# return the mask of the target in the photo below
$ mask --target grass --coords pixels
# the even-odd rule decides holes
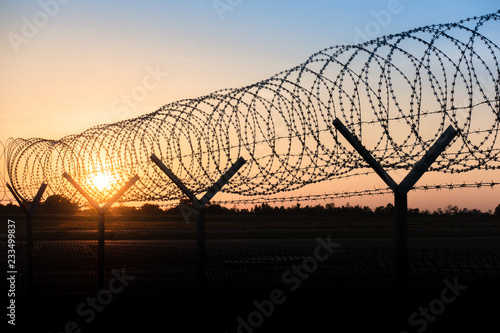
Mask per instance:
[[[330,234],[340,237],[394,237],[394,223],[393,218],[343,218],[323,216],[289,215],[274,216],[270,215],[232,215],[228,214],[216,215],[206,214],[206,233],[208,239],[213,238],[225,239],[236,238],[307,238]],[[181,215],[161,216],[111,216],[106,216],[106,239],[195,239],[196,222],[194,216],[187,222]],[[461,237],[500,236],[500,221],[494,218],[470,219],[463,219],[451,217],[434,217],[424,218],[409,218],[409,237]],[[56,239],[60,240],[83,239],[96,239],[97,215],[77,215],[73,216],[59,215],[36,215],[33,219],[34,230],[36,239]],[[2,220],[10,219],[16,221],[16,235],[18,240],[24,240],[26,225],[24,215],[13,215],[9,216],[1,215]],[[6,229],[5,224],[0,232],[5,233]]]

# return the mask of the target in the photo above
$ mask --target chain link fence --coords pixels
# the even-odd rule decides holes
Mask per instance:
[[[167,295],[197,290],[197,256],[195,248],[190,245],[166,245],[160,242],[107,242],[106,247],[105,282],[112,277],[111,270],[123,268],[136,278],[124,292],[133,296],[142,295]],[[294,266],[299,267],[305,258],[312,256],[312,249],[308,247],[286,247],[221,246],[207,248],[206,254],[208,290],[228,292],[271,290],[283,284],[284,274]],[[34,293],[39,296],[82,295],[95,293],[97,286],[97,242],[68,242],[35,242],[34,253]],[[318,268],[303,281],[301,289],[328,290],[356,288],[391,287],[395,282],[395,253],[391,250],[371,250],[337,249],[324,261],[318,263]],[[499,283],[500,279],[500,257],[498,253],[488,252],[430,251],[411,251],[410,256],[410,284],[417,287],[426,286],[440,286],[444,278],[455,277],[467,284]],[[26,244],[17,244],[16,262],[18,270],[17,291],[22,295],[27,293],[27,273]]]

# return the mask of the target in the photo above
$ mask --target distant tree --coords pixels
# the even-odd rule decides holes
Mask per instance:
[[[0,213],[9,214],[16,214],[21,213],[23,212],[19,206],[12,203],[7,203],[9,204],[5,205],[0,204]]]
[[[390,203],[388,203],[385,207],[383,206],[376,207],[375,211],[374,212],[376,216],[381,217],[385,217],[392,216],[394,213],[394,205]]]
[[[421,216],[427,217],[431,215],[430,211],[427,209],[424,210],[420,212],[419,213],[420,217]]]
[[[270,205],[266,203],[262,203],[261,205],[255,205],[253,212],[256,214],[273,214],[274,210],[274,208],[270,206]]]
[[[385,212],[385,210],[384,206],[379,206],[375,208],[374,213],[378,216],[383,216]]]
[[[124,215],[133,215],[137,213],[138,211],[137,207],[131,206],[121,206],[120,204],[120,206],[112,208],[112,212],[113,214]]]
[[[495,209],[494,214],[495,216],[500,217],[500,203]]]
[[[302,211],[300,203],[297,203],[296,206],[291,207],[291,212],[294,214],[300,214]]]
[[[481,210],[477,209],[474,209],[470,211],[471,215],[475,216],[476,217],[481,217],[482,215],[482,214]]]
[[[51,195],[42,203],[38,209],[39,212],[51,214],[73,214],[77,212],[79,208],[78,204],[72,201],[66,197],[61,195]]]
[[[179,201],[179,205],[183,204],[184,205],[192,205],[192,201],[188,198],[181,198]]]
[[[444,215],[444,213],[441,208],[438,208],[434,213],[434,215],[436,215],[440,216]]]
[[[445,211],[445,214],[448,215],[457,215],[459,213],[459,209],[458,206],[456,206],[448,205]]]
[[[227,211],[227,209],[218,204],[208,204],[206,207],[206,211],[213,214],[218,214],[223,213]]]
[[[394,212],[394,205],[390,203],[389,202],[386,206],[386,213],[389,214],[393,214]]]
[[[182,209],[185,209],[185,206],[188,206],[194,209],[194,206],[191,200],[187,198],[183,198],[179,200],[179,204],[171,209],[169,209],[173,212],[179,213]]]
[[[369,216],[373,215],[373,212],[371,208],[367,206],[364,206],[362,209],[364,215],[368,215]]]
[[[408,210],[408,215],[411,216],[416,217],[414,216],[419,216],[420,212],[419,208],[411,208],[409,209]]]
[[[159,215],[164,213],[164,211],[160,208],[158,204],[152,204],[146,203],[142,205],[139,210],[140,212],[145,214],[146,215]]]

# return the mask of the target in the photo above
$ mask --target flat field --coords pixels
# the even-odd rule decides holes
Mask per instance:
[[[394,218],[358,218],[294,215],[284,215],[223,214],[217,215],[205,214],[207,239],[308,238],[332,233],[338,237],[353,238],[394,237]],[[181,214],[164,216],[106,216],[105,226],[107,239],[120,240],[128,240],[195,239],[196,217],[184,218]],[[409,237],[493,237],[500,236],[500,219],[494,217],[478,218],[436,217],[408,218]],[[34,238],[41,240],[96,240],[97,224],[97,215],[35,215],[33,219]],[[2,219],[11,219],[16,221],[19,239],[24,241],[26,225],[24,215],[2,215]]]
[[[426,332],[484,331],[497,324],[498,304],[490,301],[500,296],[500,222],[494,219],[418,218],[409,220],[410,236],[410,288],[403,293],[395,287],[394,223],[392,218],[340,218],[332,217],[207,214],[206,293],[199,290],[196,242],[196,220],[185,220],[181,215],[165,216],[106,216],[104,286],[121,292],[111,294],[98,285],[97,216],[36,215],[34,219],[33,296],[28,293],[29,279],[25,217],[21,215],[1,216],[4,221],[10,219],[16,221],[16,294],[18,327],[28,331],[64,332],[73,323],[83,332],[123,332],[156,331],[162,327],[166,331],[229,332],[259,332],[318,331],[351,332],[371,331],[396,332],[415,332],[424,328]],[[116,282],[117,272],[130,277],[122,290]],[[327,242],[328,238],[337,245],[330,253],[317,238]],[[426,318],[419,310],[432,307],[432,320],[422,321]],[[7,258],[7,247],[1,246],[1,258]],[[2,291],[8,291],[7,279],[0,284]],[[0,234],[5,237],[7,230],[4,222]],[[100,302],[96,308],[88,304],[96,299]],[[441,300],[443,294],[447,303]]]

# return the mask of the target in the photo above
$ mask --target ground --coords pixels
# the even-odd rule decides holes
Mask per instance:
[[[316,332],[328,330],[334,332],[380,331],[387,332],[434,332],[485,331],[492,325],[497,325],[495,318],[500,306],[491,300],[500,297],[500,254],[497,221],[493,219],[471,220],[446,219],[410,220],[410,287],[399,289],[395,282],[394,235],[392,219],[351,219],[337,220],[299,216],[254,218],[250,215],[239,219],[229,216],[207,216],[207,289],[201,292],[199,285],[194,220],[187,224],[182,216],[125,218],[110,215],[106,221],[105,269],[103,286],[97,286],[97,269],[96,216],[39,216],[34,220],[33,295],[28,294],[28,268],[23,215],[7,217],[16,221],[17,275],[16,318],[19,329],[44,332],[101,332],[118,331],[129,332],[162,330],[176,332],[204,331],[209,332],[276,332],[297,331]],[[331,253],[318,246],[328,240],[333,246]],[[6,248],[0,251],[2,258],[7,258]],[[1,290],[6,290],[8,286],[4,279]]]

